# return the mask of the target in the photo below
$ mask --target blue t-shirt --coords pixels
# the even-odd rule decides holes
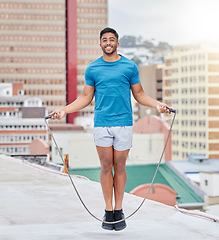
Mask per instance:
[[[85,84],[95,87],[95,100],[94,123],[94,127],[102,127],[125,126],[132,126],[133,124],[132,112],[131,99],[131,86],[140,82],[138,69],[135,63],[121,55],[121,58],[114,62],[107,62],[101,57],[89,64],[85,72]]]

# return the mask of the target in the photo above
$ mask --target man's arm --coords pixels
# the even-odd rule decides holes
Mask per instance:
[[[75,101],[62,108],[55,110],[51,113],[49,114],[51,115],[56,114],[51,118],[54,119],[61,119],[68,113],[70,113],[75,112],[84,108],[88,106],[91,102],[94,96],[94,93],[95,89],[93,86],[85,85],[82,93]]]
[[[154,99],[153,99],[147,95],[146,94],[143,89],[141,83],[138,83],[131,86],[132,93],[137,102],[142,105],[145,106],[156,108],[158,112],[163,113],[170,113],[170,111],[165,108],[167,107],[171,109],[173,109],[166,104],[160,102]]]

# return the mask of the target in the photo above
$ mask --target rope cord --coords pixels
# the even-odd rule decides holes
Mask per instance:
[[[129,215],[123,219],[117,221],[111,222],[104,221],[101,219],[95,216],[88,208],[81,197],[70,175],[64,160],[60,150],[51,130],[49,127],[47,122],[46,119],[49,119],[49,117],[45,117],[45,119],[44,119],[48,130],[51,135],[51,136],[58,151],[61,159],[66,170],[69,178],[74,189],[80,201],[86,210],[92,217],[101,222],[103,222],[109,224],[113,224],[121,222],[128,219],[134,215],[142,206],[146,200],[150,191],[152,187],[156,176],[159,168],[165,151],[169,138],[174,122],[176,114],[176,110],[172,111],[174,114],[167,138],[165,144],[159,161],[154,175],[151,183],[147,193],[143,200],[136,210],[134,211]]]
[[[176,204],[174,207],[179,211],[180,211],[181,213],[188,214],[199,217],[208,219],[209,220],[213,220],[211,221],[219,223],[219,219],[215,218],[216,217],[207,216],[203,214],[199,213],[197,213],[183,209],[179,208]]]

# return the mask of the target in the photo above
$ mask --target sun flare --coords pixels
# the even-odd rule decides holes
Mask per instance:
[[[191,1],[190,5],[188,7],[188,11],[185,17],[186,24],[189,29],[190,34],[191,32],[191,37],[195,38],[197,40],[219,40],[219,33],[218,29],[219,17],[218,13],[219,5],[219,1],[209,0],[211,1],[199,1],[197,5],[197,1]]]

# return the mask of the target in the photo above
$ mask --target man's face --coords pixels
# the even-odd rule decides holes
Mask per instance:
[[[117,49],[119,45],[118,41],[117,40],[117,39],[114,34],[109,32],[110,33],[107,33],[103,34],[101,39],[100,42],[100,47],[101,47],[103,52],[107,55],[110,55],[114,53]]]

